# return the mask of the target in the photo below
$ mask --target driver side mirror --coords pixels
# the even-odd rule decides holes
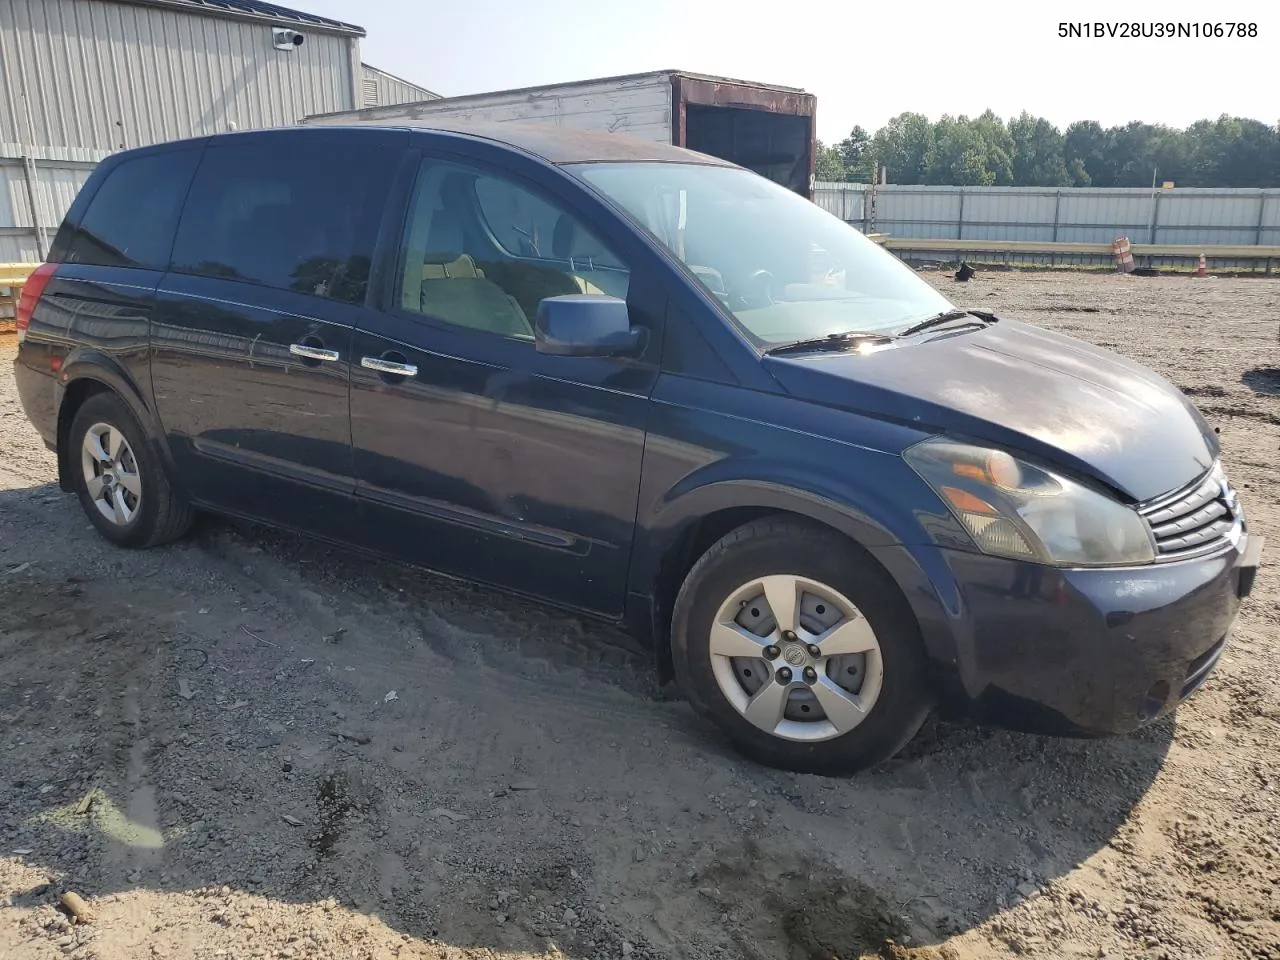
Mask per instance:
[[[599,357],[633,355],[643,347],[646,330],[632,327],[626,302],[618,298],[604,295],[575,294],[549,297],[540,300],[534,326],[536,350],[540,353],[561,356],[594,356]]]

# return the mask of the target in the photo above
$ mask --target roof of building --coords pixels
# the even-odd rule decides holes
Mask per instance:
[[[367,63],[362,62],[361,66],[364,70],[379,74],[392,80],[414,88],[428,94],[430,99],[443,99],[442,95],[434,92],[418,84]]]
[[[127,2],[150,6],[178,9],[243,20],[266,22],[294,27],[308,27],[329,32],[361,37],[366,36],[366,32],[362,27],[296,10],[260,0],[122,0]]]

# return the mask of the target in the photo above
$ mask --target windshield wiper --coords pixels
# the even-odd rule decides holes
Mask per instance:
[[[980,320],[987,319],[981,315],[971,311],[955,309],[942,312],[919,322],[909,327],[897,334],[898,337],[905,337],[942,324],[972,316]]]
[[[884,334],[859,331],[848,331],[841,333],[834,333],[821,337],[802,339],[765,348],[762,353],[769,355],[816,350],[846,350],[850,344],[862,340],[887,340],[892,339]]]

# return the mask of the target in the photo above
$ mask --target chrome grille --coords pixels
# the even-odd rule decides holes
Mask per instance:
[[[1231,533],[1243,519],[1236,494],[1218,464],[1209,473],[1189,487],[1141,507],[1139,511],[1146,521],[1154,537],[1158,560],[1175,560],[1212,553],[1225,546]]]

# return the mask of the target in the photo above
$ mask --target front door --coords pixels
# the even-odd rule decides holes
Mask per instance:
[[[366,295],[371,261],[392,171],[402,158],[406,135],[351,136],[308,130],[255,135],[210,144],[197,171],[176,238],[170,272],[161,280],[151,329],[153,385],[158,411],[182,480],[193,499],[216,508],[338,538],[354,536],[355,512],[349,409],[352,334]]]
[[[649,396],[656,377],[663,300],[558,195],[512,174],[463,161],[426,158],[412,195],[389,309],[368,313],[354,336],[352,370],[352,425],[362,522],[369,537],[435,569],[601,613],[621,614],[636,509]],[[633,323],[650,329],[648,347],[637,360],[543,356],[535,350],[532,322],[542,297],[579,292],[605,293],[627,299]]]

